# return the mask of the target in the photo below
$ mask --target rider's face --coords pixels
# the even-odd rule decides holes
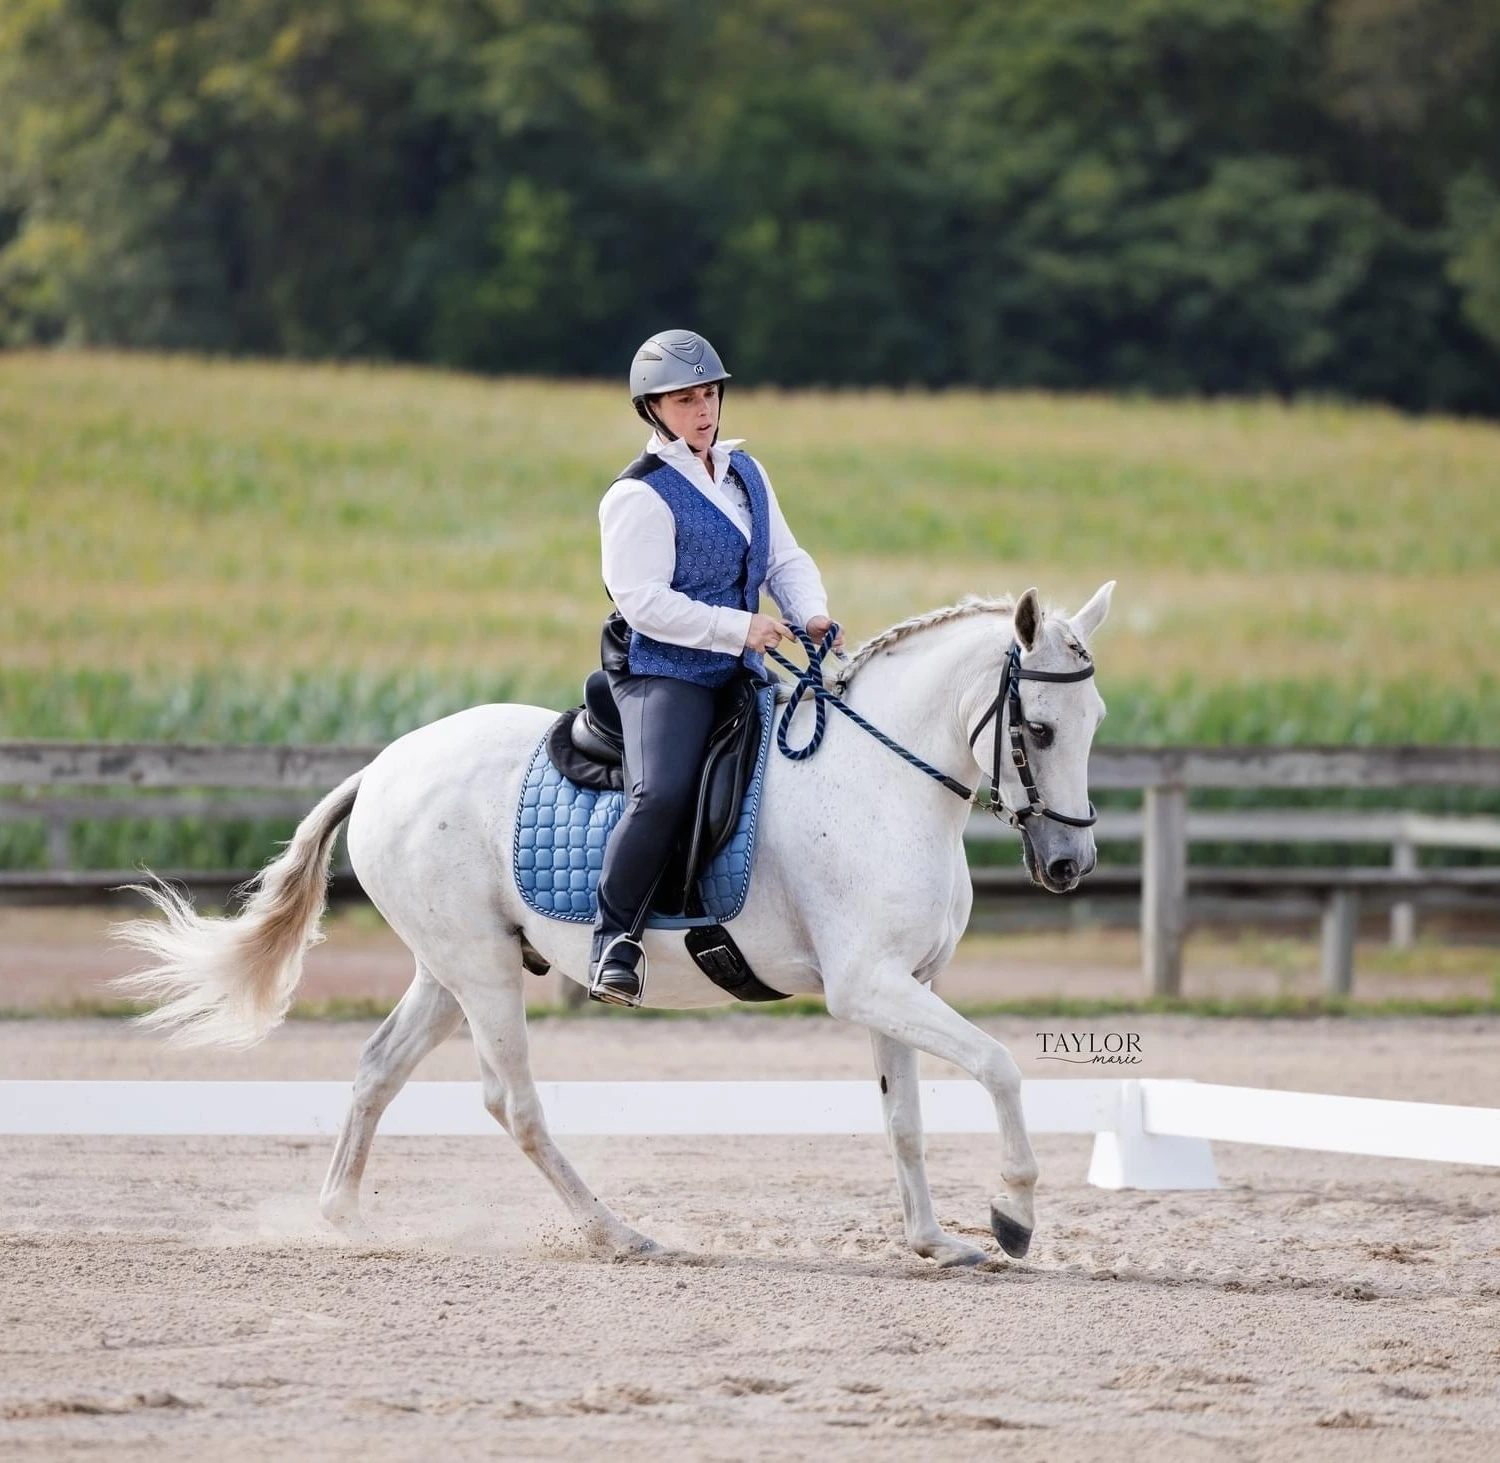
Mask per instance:
[[[655,413],[667,429],[685,441],[693,451],[700,454],[707,451],[714,439],[718,427],[720,407],[719,384],[715,382],[666,393],[654,400]]]

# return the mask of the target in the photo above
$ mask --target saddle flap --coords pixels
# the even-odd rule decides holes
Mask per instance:
[[[733,827],[754,764],[760,728],[754,684],[748,677],[737,677],[730,684],[733,693],[725,698],[729,703],[711,736],[700,781],[698,829],[702,860],[710,859]]]
[[[581,923],[592,923],[597,917],[597,888],[609,839],[626,803],[619,764],[607,768],[582,756],[572,746],[571,727],[582,708],[562,712],[537,743],[517,801],[512,857],[515,883],[527,907],[549,918]],[[738,816],[727,837],[713,839],[718,850],[702,860],[687,899],[671,886],[671,863],[658,886],[678,896],[678,910],[655,901],[645,923],[649,929],[679,929],[720,924],[737,917],[747,897],[762,803],[760,780],[765,776],[774,726],[770,685],[754,692],[755,714],[738,722],[750,730],[749,779],[741,788]],[[707,826],[685,820],[675,844],[676,867],[681,867],[693,832]],[[715,787],[722,770],[698,785],[700,794]],[[737,719],[732,716],[718,725],[722,737]],[[710,963],[722,964],[726,955],[710,955]],[[714,765],[726,766],[722,754]]]
[[[737,675],[720,690],[714,723],[702,763],[693,810],[663,876],[657,908],[686,913],[699,876],[732,835],[737,824],[745,792],[754,773],[761,733],[757,682],[749,675]]]

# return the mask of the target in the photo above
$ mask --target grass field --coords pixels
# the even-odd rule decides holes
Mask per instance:
[[[0,737],[379,742],[468,704],[516,698],[564,707],[597,659],[599,625],[609,606],[599,578],[596,505],[614,472],[638,452],[644,432],[615,386],[484,380],[432,372],[81,353],[0,354]],[[725,423],[767,464],[792,527],[817,560],[852,644],[904,616],[960,597],[1037,586],[1070,609],[1107,577],[1119,580],[1114,613],[1096,644],[1110,742],[1493,742],[1500,714],[1500,428],[1330,405],[1201,404],[1036,395],[730,392]],[[78,867],[257,866],[289,825],[151,819],[75,826],[72,853]],[[41,823],[0,825],[0,867],[38,866],[47,857]],[[1412,800],[1429,807],[1500,810],[1500,798],[1460,791]]]
[[[616,387],[491,381],[427,372],[88,354],[0,355],[0,662],[7,680],[5,734],[115,699],[117,712],[164,694],[212,719],[236,689],[344,684],[334,700],[448,698],[459,686],[559,702],[593,663],[606,602],[598,574],[596,500],[643,433]],[[1100,638],[1101,675],[1117,737],[1116,697],[1185,698],[1232,722],[1261,702],[1333,720],[1401,721],[1412,675],[1457,707],[1493,707],[1500,640],[1500,428],[1330,405],[1178,404],[1030,395],[730,392],[725,424],[766,462],[794,530],[822,567],[834,613],[857,641],[896,619],[963,594],[1040,587],[1053,602],[1072,608],[1104,578],[1117,578],[1116,614]],[[1432,734],[1469,739],[1472,727],[1441,712]]]

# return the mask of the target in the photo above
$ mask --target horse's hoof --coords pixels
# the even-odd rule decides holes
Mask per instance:
[[[1033,1232],[1032,1228],[1019,1222],[1004,1214],[996,1205],[992,1204],[990,1214],[991,1231],[1003,1251],[1012,1258],[1023,1258],[1028,1252]]]
[[[961,1268],[977,1266],[986,1262],[989,1257],[986,1252],[974,1246],[956,1244],[945,1248],[932,1256],[939,1268]]]
[[[339,1230],[347,1232],[357,1232],[366,1228],[357,1200],[352,1201],[344,1198],[328,1198],[320,1200],[319,1207],[320,1212],[325,1221]]]
[[[976,1266],[985,1262],[990,1258],[985,1251],[944,1232],[938,1239],[929,1243],[914,1247],[919,1255],[934,1261],[939,1268],[956,1268]]]
[[[624,1225],[607,1227],[591,1225],[585,1228],[584,1237],[589,1249],[597,1258],[617,1262],[674,1258],[679,1253]]]
[[[648,1239],[644,1245],[632,1246],[617,1252],[614,1258],[617,1262],[654,1261],[668,1261],[680,1258],[683,1252]]]
[[[623,1242],[616,1242],[611,1258],[617,1262],[626,1262],[644,1260],[671,1260],[679,1257],[681,1252],[642,1235],[637,1234]]]

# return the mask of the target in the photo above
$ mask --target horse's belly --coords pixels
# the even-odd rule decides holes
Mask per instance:
[[[680,951],[671,956],[652,960],[643,1000],[644,1006],[662,1009],[689,1009],[741,1003],[710,981],[685,952]],[[821,980],[810,967],[772,972],[756,968],[755,974],[774,989],[789,995],[821,995]]]

